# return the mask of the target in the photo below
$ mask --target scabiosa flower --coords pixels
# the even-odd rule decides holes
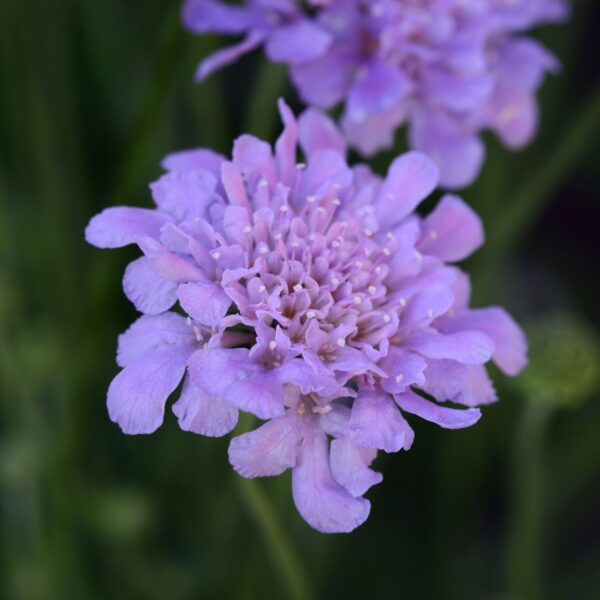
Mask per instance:
[[[366,156],[392,144],[397,127],[406,122],[410,146],[431,156],[441,170],[440,183],[447,188],[461,188],[476,179],[486,151],[479,135],[484,128],[494,131],[508,148],[520,148],[528,143],[536,131],[538,118],[535,94],[547,71],[557,71],[558,61],[536,41],[524,36],[528,28],[566,18],[566,9],[561,0],[313,0],[311,12],[294,0],[251,0],[233,6],[214,0],[186,0],[183,9],[183,21],[195,33],[211,32],[246,35],[241,43],[213,54],[200,65],[197,75],[198,80],[264,43],[268,59],[287,63],[300,96],[309,104],[327,109],[343,101],[342,125],[349,142]]]
[[[449,429],[468,427],[480,418],[479,406],[497,399],[483,364],[492,359],[509,376],[518,373],[525,363],[525,339],[515,322],[501,308],[469,309],[469,279],[453,263],[462,260],[483,242],[482,226],[473,211],[455,196],[444,196],[435,210],[424,219],[413,211],[436,186],[439,170],[427,156],[412,151],[394,160],[385,179],[376,175],[365,165],[347,166],[345,141],[330,119],[315,109],[307,109],[298,121],[282,101],[279,106],[285,127],[273,150],[267,143],[246,134],[235,140],[231,161],[205,149],[174,153],[163,162],[168,172],[151,186],[156,209],[111,207],[93,218],[86,231],[87,241],[101,248],[137,244],[144,254],[125,269],[124,292],[144,315],[120,337],[117,359],[123,369],[109,386],[108,412],[126,433],[151,433],[161,424],[166,400],[184,378],[181,394],[173,408],[183,429],[207,435],[223,435],[234,428],[239,409],[266,421],[257,429],[232,439],[228,455],[235,470],[245,477],[272,476],[292,468],[293,495],[297,508],[310,525],[322,532],[349,532],[366,520],[371,506],[362,495],[383,477],[370,466],[378,451],[391,452],[410,449],[414,434],[404,415],[415,415]],[[306,163],[296,162],[298,140]]]

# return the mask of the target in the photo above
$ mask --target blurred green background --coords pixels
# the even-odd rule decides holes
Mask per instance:
[[[532,339],[532,365],[514,382],[495,375],[502,402],[486,409],[482,422],[469,430],[452,433],[412,418],[417,440],[411,452],[381,456],[376,465],[386,479],[369,493],[373,506],[370,520],[351,535],[325,536],[310,530],[293,508],[288,477],[245,483],[227,466],[227,439],[214,440],[179,431],[169,410],[165,425],[152,437],[126,437],[109,421],[105,408],[105,389],[117,370],[114,360],[116,337],[136,316],[120,289],[121,272],[136,250],[101,252],[85,245],[82,232],[88,219],[105,206],[117,204],[149,205],[148,183],[159,175],[159,161],[168,151],[201,144],[227,153],[233,137],[246,130],[272,139],[279,126],[273,100],[281,94],[300,107],[281,68],[265,65],[260,55],[250,56],[201,87],[191,83],[196,61],[223,42],[185,34],[178,22],[179,1],[0,0],[0,599],[175,598],[291,598],[581,599],[600,598],[600,436],[598,267],[600,263],[600,171],[599,4],[594,0],[575,0],[571,22],[536,33],[563,61],[563,73],[546,81],[541,94],[542,127],[536,141],[524,152],[510,153],[488,136],[489,158],[479,181],[463,195],[484,217],[489,244],[471,260],[476,304],[502,303],[525,325]],[[394,153],[390,151],[376,161],[382,171]]]

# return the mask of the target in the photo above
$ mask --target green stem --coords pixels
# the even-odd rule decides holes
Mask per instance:
[[[244,132],[253,134],[262,139],[269,140],[273,134],[278,117],[278,113],[276,103],[279,97],[283,95],[287,81],[287,70],[284,65],[263,61],[260,68],[249,103],[244,125]]]
[[[515,599],[536,600],[542,597],[543,545],[544,499],[544,471],[543,448],[544,437],[552,412],[552,407],[542,402],[528,402],[524,410],[517,434],[514,458],[514,492],[510,522],[510,536],[508,554],[508,575],[510,592]]]
[[[242,498],[262,535],[268,552],[273,562],[279,569],[283,579],[289,590],[290,597],[299,600],[306,600],[313,597],[305,571],[288,541],[272,507],[263,493],[259,484],[253,480],[238,477],[237,480]]]

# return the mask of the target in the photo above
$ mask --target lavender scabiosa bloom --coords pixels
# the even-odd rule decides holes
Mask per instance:
[[[428,157],[415,151],[396,158],[384,179],[363,165],[348,167],[345,141],[332,121],[316,109],[307,109],[297,121],[283,101],[279,104],[285,128],[274,147],[248,134],[235,140],[231,161],[204,149],[174,153],[163,162],[168,172],[151,186],[156,209],[111,207],[92,219],[86,231],[88,241],[101,248],[137,243],[144,255],[128,266],[123,290],[143,315],[119,340],[118,362],[124,368],[111,383],[108,395],[109,415],[128,433],[150,433],[160,426],[167,398],[185,376],[181,396],[172,407],[183,429],[207,435],[222,435],[234,428],[239,409],[266,421],[259,428],[234,438],[229,449],[230,464],[244,477],[275,476],[291,468],[293,495],[298,510],[310,525],[322,532],[349,532],[366,520],[371,506],[363,494],[383,477],[370,466],[379,450],[390,453],[409,449],[415,436],[404,415],[415,415],[449,429],[471,426],[481,417],[477,406],[497,400],[484,366],[491,359],[507,374],[514,375],[525,365],[526,342],[516,323],[501,308],[469,309],[469,278],[454,265],[483,243],[482,227],[476,214],[456,196],[447,195],[425,219],[413,211],[438,183],[438,169]],[[305,163],[297,163],[297,142],[303,151]],[[186,317],[170,310],[177,301]]]
[[[201,64],[196,77],[200,80],[263,43],[270,60],[288,63],[292,78],[304,102],[325,109],[343,102],[342,126],[349,142],[366,156],[392,145],[397,127],[407,123],[410,146],[431,156],[440,168],[440,183],[447,188],[460,188],[474,181],[481,167],[485,150],[479,134],[486,129],[494,131],[508,148],[520,148],[530,141],[538,125],[536,93],[547,71],[557,71],[558,61],[541,45],[525,35],[526,30],[544,23],[560,21],[567,16],[563,0],[313,0],[311,13],[294,0],[272,1],[248,0],[235,7],[215,0],[186,0],[183,9],[183,21],[191,31],[247,35],[240,44],[214,54]]]

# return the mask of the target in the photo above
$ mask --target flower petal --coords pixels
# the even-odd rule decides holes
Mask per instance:
[[[483,226],[479,217],[466,203],[456,196],[446,195],[441,200],[433,212],[424,220],[422,230],[422,238],[417,247],[422,253],[434,255],[445,261],[451,262],[463,260],[481,246],[484,240]]]
[[[330,448],[330,465],[332,474],[335,480],[346,489],[355,497],[361,496],[371,487],[383,481],[383,475],[370,469],[369,465],[376,456],[376,450],[368,448],[361,448],[346,438],[332,440]]]
[[[182,430],[211,437],[221,437],[233,430],[238,420],[238,411],[219,397],[206,394],[202,389],[192,383],[191,378],[187,377],[184,382],[180,397],[171,409],[178,418],[179,425]]]
[[[482,364],[490,360],[495,349],[493,341],[486,335],[478,331],[459,331],[449,334],[441,334],[425,332],[419,332],[412,334],[406,342],[408,348],[418,352],[427,357],[437,359],[449,359],[468,364]]]
[[[370,503],[362,498],[355,498],[333,479],[328,461],[328,442],[325,433],[315,431],[304,437],[297,466],[292,471],[292,492],[297,509],[305,520],[314,528],[323,533],[339,533],[352,531],[366,520],[370,511]]]
[[[452,317],[443,320],[439,328],[444,332],[451,333],[465,329],[481,331],[494,341],[495,347],[492,358],[501,370],[508,375],[515,375],[521,371],[527,363],[527,341],[520,327],[504,309],[497,307],[491,307],[480,309],[466,309],[457,313]]]
[[[165,404],[169,396],[179,384],[184,374],[189,353],[176,348],[166,348],[149,353],[129,364],[114,378],[109,387],[107,398],[108,413],[112,421],[118,423],[125,434],[147,434],[153,432],[162,424]]]
[[[382,379],[381,385],[387,392],[394,393],[402,391],[407,387],[413,385],[420,387],[425,383],[424,371],[427,366],[427,362],[420,356],[403,348],[392,347],[387,355],[380,364],[381,367],[389,377]]]
[[[408,450],[411,446],[414,438],[414,433],[399,411],[395,404],[387,394],[377,393],[365,393],[359,395],[353,404],[349,426],[350,430],[350,439],[359,445],[371,448],[381,449],[387,452],[396,452],[402,449]]]
[[[210,282],[197,282],[180,285],[178,289],[178,298],[183,309],[193,318],[205,325],[214,326],[219,325],[221,321],[225,316],[231,304],[231,300],[219,286]]]
[[[166,171],[182,172],[192,170],[203,169],[208,171],[219,178],[221,171],[221,165],[225,160],[224,156],[209,149],[201,148],[185,150],[172,153],[166,156],[160,164]]]
[[[468,427],[476,423],[481,418],[481,411],[475,408],[463,409],[456,409],[435,404],[412,392],[408,391],[394,396],[397,403],[403,411],[416,415],[426,420],[448,429],[458,429]]]
[[[439,172],[434,162],[425,155],[418,152],[408,152],[395,159],[390,168],[382,186],[379,196],[376,202],[376,214],[378,221],[389,229],[399,222],[414,210],[418,204],[434,190],[438,182]]]
[[[303,432],[303,428],[297,419],[286,416],[282,416],[269,421],[257,429],[232,439],[229,448],[229,460],[236,472],[245,477],[250,478],[261,476],[272,476],[280,474],[296,465],[299,446]]]
[[[316,59],[325,53],[332,40],[332,36],[326,30],[307,20],[302,20],[276,29],[270,35],[266,44],[266,52],[270,60],[277,62],[300,63]]]
[[[124,367],[134,362],[145,355],[156,350],[176,346],[180,348],[189,347],[191,353],[195,340],[193,330],[186,322],[185,318],[173,312],[168,312],[160,315],[144,315],[137,319],[118,339],[117,362],[119,366]]]
[[[323,112],[309,106],[300,116],[298,120],[299,136],[301,146],[305,155],[310,156],[319,150],[330,149],[336,150],[340,155],[345,156],[346,152],[346,142],[344,138],[333,121]]]
[[[247,378],[234,382],[225,389],[224,394],[225,399],[233,406],[253,414],[262,419],[266,419],[282,415],[285,410],[283,399],[283,385],[277,380],[276,373],[261,370]]]
[[[120,206],[105,209],[91,219],[85,230],[85,237],[87,242],[99,248],[116,248],[135,243],[142,237],[158,238],[162,226],[170,220],[168,216],[155,210]]]
[[[177,284],[158,276],[152,268],[146,257],[141,257],[128,264],[123,279],[123,289],[126,296],[134,305],[138,311],[148,314],[159,314],[171,308],[177,299]]]

